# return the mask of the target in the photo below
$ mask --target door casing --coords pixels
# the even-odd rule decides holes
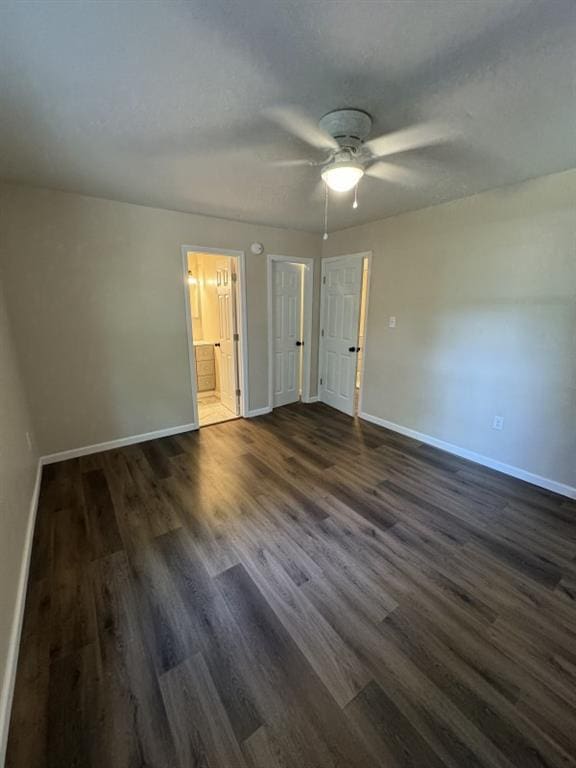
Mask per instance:
[[[312,258],[296,257],[268,254],[267,259],[267,316],[268,338],[268,398],[270,411],[274,409],[273,398],[273,304],[272,275],[272,266],[274,261],[281,261],[304,265],[303,276],[304,285],[303,296],[303,332],[304,348],[302,356],[302,401],[307,402],[312,402],[311,393],[312,329],[313,294],[314,290],[314,268],[315,260]]]
[[[197,429],[199,425],[197,402],[197,394],[195,360],[193,340],[193,324],[187,280],[188,272],[187,253],[191,251],[213,255],[231,256],[235,259],[237,278],[237,308],[239,335],[238,348],[239,384],[241,392],[240,399],[240,416],[244,417],[248,414],[249,406],[247,314],[245,255],[244,251],[185,244],[181,246],[182,268],[182,280],[184,293],[188,349],[190,381],[193,409],[193,428]]]

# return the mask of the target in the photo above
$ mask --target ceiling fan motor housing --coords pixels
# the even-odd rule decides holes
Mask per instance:
[[[366,139],[369,135],[372,127],[372,118],[368,113],[357,109],[340,109],[329,112],[320,119],[319,123],[319,127],[333,137],[343,149],[349,149],[355,152]]]

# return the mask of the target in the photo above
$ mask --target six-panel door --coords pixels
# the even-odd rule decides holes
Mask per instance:
[[[346,256],[323,262],[322,291],[321,346],[320,372],[321,382],[318,395],[323,402],[350,415],[354,415],[355,381],[356,375],[363,260],[362,256]]]
[[[272,268],[273,334],[273,403],[275,407],[298,401],[300,392],[302,325],[302,265],[285,262],[274,261]]]

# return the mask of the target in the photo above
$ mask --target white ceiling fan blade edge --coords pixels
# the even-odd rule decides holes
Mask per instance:
[[[369,150],[375,157],[383,157],[425,147],[452,141],[458,134],[455,128],[444,123],[436,122],[428,122],[415,125],[368,140],[362,147]]]
[[[304,113],[300,108],[290,105],[266,108],[263,112],[264,116],[301,140],[316,148],[320,149],[333,150],[339,148],[336,140],[317,125],[314,120]]]
[[[392,163],[379,160],[367,168],[365,172],[368,176],[379,180],[403,185],[412,187],[419,186],[424,186],[430,182],[423,173]]]
[[[276,167],[283,167],[287,168],[292,167],[313,167],[317,165],[315,161],[304,159],[294,159],[290,160],[271,160],[267,161],[267,164]]]

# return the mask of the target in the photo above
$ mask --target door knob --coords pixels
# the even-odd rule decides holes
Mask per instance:
[[[216,347],[220,347],[221,346],[220,342],[218,342],[214,343],[215,348]]]
[[[296,346],[298,346],[299,347],[304,345],[304,342],[302,341],[296,341]]]
[[[353,347],[349,347],[348,350],[350,352],[355,352],[356,350],[356,348],[352,346]]]

